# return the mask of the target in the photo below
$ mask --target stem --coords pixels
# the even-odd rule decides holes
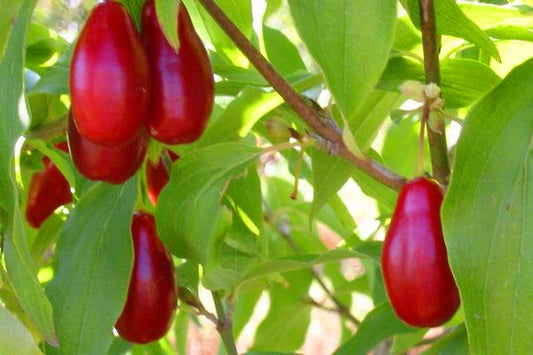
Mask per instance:
[[[433,0],[419,0],[424,58],[424,64],[426,80],[426,84],[433,83],[441,86],[439,60],[438,54],[439,50],[437,42],[436,27],[434,4]],[[448,157],[446,137],[445,132],[440,133],[434,131],[428,126],[428,137],[434,177],[443,185],[447,184],[450,171]],[[424,104],[426,106],[431,104],[430,100],[426,100]],[[444,128],[444,121],[442,125]]]
[[[345,146],[341,135],[329,126],[320,117],[316,110],[307,103],[271,65],[227,16],[213,0],[198,0],[206,10],[226,33],[254,66],[280,95],[294,110],[300,117],[322,137],[332,142],[337,147],[336,154],[348,160],[372,177],[393,189],[398,190],[403,186],[405,180],[388,169],[367,157],[357,157]]]
[[[217,329],[221,337],[228,355],[238,355],[238,354],[233,336],[232,323],[231,318],[227,315],[221,300],[220,292],[214,291],[213,290],[212,295],[218,318]]]
[[[301,169],[302,161],[304,157],[304,149],[302,145],[300,152],[299,150],[298,156],[295,167],[294,174],[294,185],[293,190],[290,196],[291,200],[296,200],[298,195],[298,189],[300,173]]]

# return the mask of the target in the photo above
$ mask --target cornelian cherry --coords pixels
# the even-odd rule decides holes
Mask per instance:
[[[160,193],[163,187],[168,183],[169,179],[169,173],[164,163],[162,158],[160,158],[157,163],[153,163],[148,160],[146,167],[147,188],[148,196],[152,204],[155,206]],[[172,162],[176,161],[179,157],[177,154],[169,150],[167,150],[169,156]]]
[[[136,138],[146,116],[150,91],[150,75],[147,57],[140,37],[128,13],[120,3],[115,1],[106,1],[95,6],[91,12],[77,42],[72,57],[70,77],[70,88],[72,107],[77,128],[83,137],[94,143],[104,145],[120,145],[130,142]]]
[[[122,338],[135,343],[146,343],[154,341],[164,336],[171,326],[177,304],[177,287],[172,260],[167,250],[158,238],[154,217],[146,213],[134,213],[131,228],[134,251],[134,263],[125,306],[116,323],[115,328]]]
[[[25,215],[28,222],[33,228],[39,228],[44,221],[59,207],[72,201],[72,195],[68,181],[48,157],[44,156],[42,160],[45,168],[40,172],[33,174],[29,186]],[[55,147],[68,153],[68,148],[66,142],[59,142]]]
[[[104,181],[111,184],[119,184],[123,183],[136,173],[144,159],[146,152],[149,137],[143,127],[133,141],[120,146],[108,146],[95,144],[79,134],[73,121],[72,115],[70,113],[67,128],[67,136],[72,160],[79,173],[88,179],[93,180]]]
[[[180,4],[178,19],[178,34],[180,45],[178,53],[173,49],[166,39],[160,27],[156,14],[153,0],[149,0],[145,4],[142,15],[142,35],[149,58],[152,80],[152,89],[148,114],[146,121],[146,126],[150,135],[159,141],[168,144],[189,143],[198,139],[204,130],[213,107],[214,91],[214,78],[207,53],[198,35],[195,31],[185,7]]]
[[[386,288],[390,302],[398,317],[408,324],[417,327],[432,327],[441,325],[448,321],[455,313],[460,303],[459,293],[450,269],[441,225],[440,210],[443,198],[443,193],[439,185],[435,181],[424,178],[417,178],[405,184],[400,193],[388,232],[385,241],[382,254],[382,270]]]

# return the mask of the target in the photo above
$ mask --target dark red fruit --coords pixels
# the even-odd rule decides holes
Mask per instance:
[[[39,228],[44,221],[59,207],[72,201],[72,194],[67,180],[66,179],[48,157],[44,156],[42,159],[44,166],[44,170],[38,173],[33,174],[29,185],[25,216],[28,222],[33,228]],[[66,142],[62,142],[55,145],[58,149],[68,152],[68,148]]]
[[[69,115],[67,130],[67,136],[71,157],[79,173],[88,179],[93,180],[104,181],[111,184],[120,184],[126,181],[135,174],[143,162],[146,152],[149,137],[143,127],[133,141],[120,146],[106,146],[93,143],[79,134],[73,121],[72,115]]]
[[[77,128],[85,138],[97,144],[112,145],[120,145],[131,141],[137,136],[147,112],[149,98],[150,78],[148,61],[141,40],[128,13],[120,3],[113,1],[106,1],[94,7],[81,33],[72,56],[70,79],[71,102]]]
[[[443,197],[443,192],[435,181],[422,178],[417,178],[405,184],[400,193],[388,232],[384,244],[382,256],[382,269],[385,283],[390,302],[398,317],[408,324],[417,327],[432,327],[442,325],[453,316],[460,304],[459,293],[448,263],[446,248],[443,237],[440,215],[440,210]]]
[[[168,183],[169,179],[169,174],[165,165],[162,158],[155,164],[148,160],[146,166],[146,170],[147,186],[148,196],[150,200],[155,207],[159,194],[163,187]],[[172,162],[176,161],[180,157],[172,151],[168,150],[167,151]]]
[[[198,139],[204,130],[213,107],[214,89],[214,79],[208,56],[201,40],[195,31],[185,7],[180,4],[178,19],[178,32],[180,47],[177,53],[169,44],[161,30],[156,14],[153,0],[148,0],[144,6],[142,18],[143,31],[142,33],[149,59],[152,78],[152,90],[146,124],[149,133],[157,140],[167,144],[189,143]]]
[[[167,250],[158,238],[155,221],[152,215],[145,213],[134,213],[131,228],[132,232],[134,251],[134,263],[128,292],[127,301],[122,313],[116,323],[115,328],[122,338],[135,343],[146,343],[154,341],[164,336],[171,326],[177,303],[177,286],[172,259]]]

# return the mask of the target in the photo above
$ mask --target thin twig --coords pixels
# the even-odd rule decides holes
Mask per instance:
[[[426,84],[434,83],[439,86],[441,86],[439,60],[439,51],[437,39],[435,13],[433,0],[419,0],[424,60],[424,64],[426,80]],[[432,129],[428,126],[427,132],[432,164],[433,175],[441,184],[445,185],[448,183],[450,171],[445,131],[439,132]],[[426,106],[431,105],[431,100],[426,100],[424,104]],[[444,127],[444,123],[440,124],[435,125]]]
[[[294,110],[301,118],[321,136],[325,139],[331,141],[336,148],[336,154],[348,160],[372,177],[393,189],[398,190],[402,187],[405,181],[404,179],[378,163],[366,157],[357,157],[346,147],[340,135],[322,119],[316,109],[307,103],[273,67],[234,24],[213,0],[198,0],[213,18],[255,67],[280,95]]]

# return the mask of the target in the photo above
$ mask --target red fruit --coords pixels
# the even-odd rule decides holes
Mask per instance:
[[[28,196],[25,215],[28,222],[33,228],[39,228],[44,221],[59,207],[72,201],[72,194],[67,180],[61,173],[48,157],[44,156],[42,159],[44,166],[44,170],[38,173],[33,174],[30,183],[28,191]],[[67,152],[68,148],[64,141],[55,145],[57,148]]]
[[[155,207],[159,194],[163,187],[168,183],[169,179],[169,174],[166,167],[161,157],[158,162],[155,164],[149,161],[147,162],[146,166],[146,170],[147,186],[148,196],[150,200]],[[177,160],[179,156],[173,152],[167,149],[167,151],[170,157],[173,162]]]
[[[131,141],[137,136],[147,112],[149,98],[150,76],[147,58],[140,38],[127,12],[119,2],[107,1],[94,7],[80,35],[72,57],[70,80],[71,101],[77,128],[84,137],[94,143],[109,145],[120,145]]]
[[[171,326],[177,303],[177,286],[172,259],[167,250],[158,238],[155,221],[152,215],[145,213],[135,213],[132,222],[132,231],[134,251],[134,263],[128,292],[127,301],[122,313],[116,323],[115,328],[122,338],[135,343],[146,343],[154,341],[164,336]]]
[[[149,133],[158,141],[168,144],[189,143],[198,139],[204,130],[213,107],[214,89],[214,79],[208,56],[201,40],[195,31],[185,7],[180,4],[178,19],[178,32],[180,47],[177,53],[169,44],[161,30],[156,14],[153,0],[146,2],[142,13],[143,38],[149,59],[152,78],[152,90],[146,123]]]
[[[393,217],[385,241],[382,254],[382,269],[386,288],[392,306],[399,318],[408,324],[417,327],[432,327],[442,325],[453,316],[460,304],[459,293],[448,263],[446,248],[443,237],[440,215],[440,209],[443,198],[443,192],[435,181],[422,178],[417,178],[405,184],[400,193]]]
[[[79,134],[73,121],[72,115],[70,113],[67,128],[67,135],[70,152],[73,162],[80,174],[91,180],[95,180],[104,181],[111,184],[120,184],[126,181],[135,174],[143,162],[146,152],[149,137],[143,127],[133,141],[120,146],[106,146],[93,143]]]

